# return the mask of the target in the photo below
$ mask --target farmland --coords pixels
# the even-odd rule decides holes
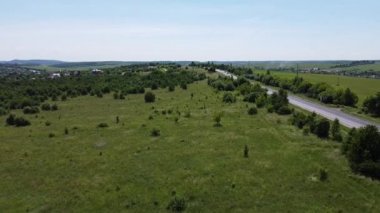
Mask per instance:
[[[281,116],[267,113],[265,109],[259,109],[258,115],[247,115],[247,103],[243,103],[240,96],[235,104],[222,104],[222,93],[217,93],[203,81],[188,85],[187,91],[176,87],[174,93],[164,89],[155,90],[156,103],[145,103],[143,94],[127,95],[125,100],[114,100],[111,94],[100,98],[92,96],[82,96],[62,102],[58,100],[59,111],[42,112],[37,115],[23,115],[33,124],[29,127],[17,128],[6,126],[0,126],[1,143],[0,168],[0,209],[6,212],[13,211],[57,212],[89,211],[164,212],[173,199],[184,199],[187,212],[241,212],[254,211],[265,212],[288,211],[294,212],[317,211],[321,212],[342,211],[379,212],[380,183],[351,173],[344,157],[340,153],[340,144],[308,135],[288,124],[289,116]],[[223,111],[222,127],[214,127],[214,115]],[[328,172],[328,181],[319,181],[319,168],[325,168]],[[243,158],[243,151],[246,144],[249,149],[249,158]],[[152,137],[152,128],[160,131],[159,137]],[[99,123],[106,123],[109,128],[98,128]],[[15,110],[15,114],[22,115],[21,111]]]

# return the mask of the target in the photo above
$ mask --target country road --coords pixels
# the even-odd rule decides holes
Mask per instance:
[[[330,120],[338,119],[341,124],[349,128],[354,128],[352,127],[359,128],[368,125],[373,125],[380,129],[380,125],[374,123],[366,120],[346,113],[336,108],[329,107],[321,104],[319,104],[306,100],[294,95],[288,95],[289,103],[293,105],[301,108],[308,111],[313,112]],[[227,77],[231,77],[236,80],[237,76],[223,70],[218,69],[215,71]],[[273,89],[268,87],[262,86],[267,89],[269,94],[277,91]]]

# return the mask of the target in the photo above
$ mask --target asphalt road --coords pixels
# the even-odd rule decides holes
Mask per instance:
[[[354,128],[359,128],[368,125],[373,125],[380,129],[380,125],[374,123],[358,117],[343,112],[339,109],[330,107],[320,104],[316,103],[306,100],[294,95],[288,95],[289,103],[293,105],[301,108],[308,111],[313,112],[330,120],[338,119],[342,125],[351,128],[356,127]],[[236,80],[238,76],[236,76],[223,70],[216,69],[216,73],[217,72],[228,77],[231,77]],[[267,89],[269,94],[277,91],[273,89],[268,87],[262,86]]]

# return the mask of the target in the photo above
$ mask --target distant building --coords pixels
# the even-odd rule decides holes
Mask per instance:
[[[49,76],[50,79],[56,79],[61,77],[61,74],[59,73],[51,73]]]
[[[103,71],[99,69],[93,69],[92,72],[92,74],[96,75],[103,74]]]

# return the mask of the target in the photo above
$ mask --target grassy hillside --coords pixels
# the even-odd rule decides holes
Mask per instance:
[[[42,112],[37,116],[27,116],[33,125],[25,128],[0,127],[0,163],[0,209],[4,212],[23,212],[27,211],[42,212],[92,212],[165,212],[168,205],[175,197],[185,200],[187,212],[330,212],[379,212],[380,192],[379,182],[369,180],[352,174],[339,150],[339,144],[318,139],[313,136],[304,136],[301,131],[287,124],[288,117],[283,117],[260,110],[258,115],[247,116],[247,105],[241,101],[230,105],[222,104],[221,94],[217,94],[204,82],[189,85],[188,90],[178,89],[171,93],[166,90],[155,91],[158,99],[152,104],[146,104],[142,95],[130,95],[124,100],[115,100],[109,95],[101,99],[88,96],[57,103],[61,110],[54,112]],[[221,128],[213,127],[213,114],[224,111]],[[322,166],[328,170],[329,180],[321,183],[318,179],[318,171]],[[154,127],[161,131],[160,137],[151,137],[151,131]],[[249,147],[249,158],[242,157],[245,144]],[[109,128],[97,128],[98,123],[107,123]],[[120,123],[116,124],[116,116],[120,116]],[[68,135],[63,134],[66,127],[69,131]],[[49,133],[54,133],[55,137],[48,137]],[[50,126],[45,125],[47,121],[51,122]]]

